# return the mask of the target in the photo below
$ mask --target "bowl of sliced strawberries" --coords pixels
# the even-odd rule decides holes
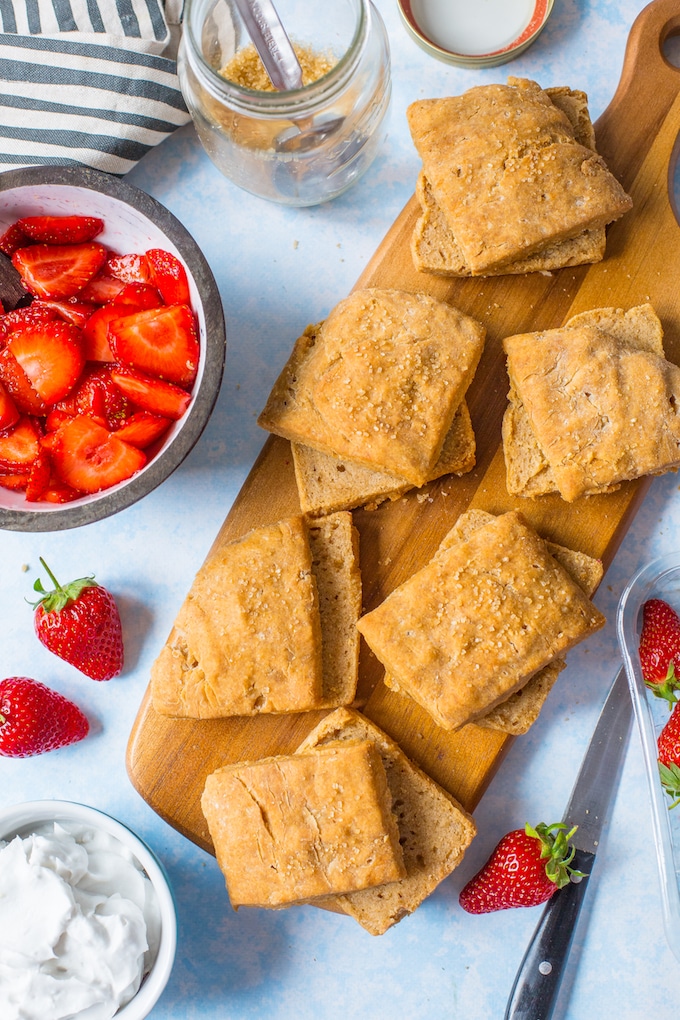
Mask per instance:
[[[223,374],[226,343],[223,309],[214,277],[197,244],[179,221],[155,199],[121,180],[83,167],[31,167],[0,174],[0,527],[12,530],[47,531],[80,526],[121,511],[154,489],[179,466],[200,437],[216,402]]]

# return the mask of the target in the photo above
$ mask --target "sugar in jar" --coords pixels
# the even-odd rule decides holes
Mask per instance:
[[[333,0],[332,4],[309,0],[276,0],[276,8],[303,70],[302,87],[278,91],[272,87],[234,4],[227,0],[188,0],[178,61],[180,86],[203,147],[218,169],[238,186],[263,198],[293,206],[310,206],[332,199],[347,190],[371,164],[382,144],[391,88],[389,46],[383,21],[370,0]]]

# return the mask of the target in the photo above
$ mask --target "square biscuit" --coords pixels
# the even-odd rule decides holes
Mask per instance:
[[[516,78],[506,85],[485,85],[473,87],[460,96],[416,101],[406,110],[410,130],[436,203],[454,236],[472,275],[481,275],[587,231],[599,230],[631,209],[631,201],[595,150],[577,140],[571,118],[533,81]]]
[[[474,375],[484,345],[485,331],[480,323],[447,304],[424,294],[392,290],[368,289],[355,292],[338,304],[320,326],[309,327],[297,342],[258,419],[259,425],[287,439],[376,470],[385,471],[416,487],[426,483],[440,455],[455,414]]]
[[[332,894],[342,894],[403,879],[405,871],[396,822],[391,810],[391,799],[381,758],[371,740],[360,740],[223,767],[207,777],[201,803],[232,906],[280,907]]]
[[[416,196],[422,208],[411,238],[411,252],[416,270],[436,275],[457,277],[519,275],[535,272],[547,273],[562,268],[599,262],[604,258],[606,246],[605,227],[586,230],[575,236],[545,246],[527,256],[475,274],[469,265],[457,240],[435,198],[431,186],[422,171],[416,183]]]
[[[502,432],[508,493],[530,498],[559,491],[549,463],[536,439],[528,414],[520,398],[511,384],[508,396],[509,402],[503,419]],[[662,324],[651,305],[645,304],[627,310],[611,307],[588,310],[575,315],[565,322],[565,329],[579,326],[592,326],[632,346],[664,357]],[[613,491],[620,486],[616,483],[602,487],[601,492]]]
[[[421,214],[412,235],[411,248],[415,266],[420,271],[447,276],[471,276],[472,272],[455,237],[435,199],[425,174],[420,172],[415,192],[421,206]],[[605,254],[606,236],[604,227],[586,231],[573,237],[545,246],[529,256],[488,271],[484,275],[514,275],[535,272],[549,272],[555,269],[601,261]],[[544,89],[553,104],[567,116],[573,128],[575,139],[585,147],[595,150],[595,135],[588,109],[587,97],[583,91],[562,87]],[[510,85],[515,79],[509,78]]]
[[[533,675],[525,685],[485,715],[476,720],[477,725],[516,735],[526,733],[536,720],[549,693],[567,662],[561,659],[556,659]],[[570,549],[546,540],[546,549],[574,580],[589,598],[593,596],[603,576],[603,566],[601,561],[579,551]],[[478,529],[494,519],[494,515],[484,511],[475,509],[463,513],[446,537],[439,549],[464,539]]]
[[[441,547],[429,563],[396,589],[377,608],[360,618],[358,628],[386,670],[386,683],[419,703],[443,729],[454,730],[483,716],[526,684],[531,676],[603,626],[606,620],[549,552],[544,542],[518,513],[512,511],[475,530],[467,539]]]
[[[549,466],[555,487],[566,502],[584,495],[609,491],[620,482],[675,469],[680,463],[680,369],[656,353],[616,337],[599,328],[583,324],[511,337],[504,341],[515,413],[520,402],[542,456]],[[512,440],[511,430],[505,429],[510,444]]]
[[[201,718],[296,712],[351,703],[356,692],[358,657],[356,622],[361,610],[361,583],[358,562],[358,539],[349,513],[340,513],[310,522],[302,515],[255,529],[222,547],[199,571],[176,617],[172,631],[152,667],[151,692],[154,709],[161,715]]]
[[[338,510],[377,505],[387,499],[394,499],[412,488],[411,484],[389,473],[372,469],[346,459],[341,459],[297,443],[292,443],[293,461],[301,509],[310,514],[327,514]],[[473,469],[476,459],[476,441],[467,405],[464,399],[456,412],[439,457],[428,482],[449,474],[461,475]]]
[[[403,878],[390,884],[317,901],[316,905],[347,913],[373,935],[380,935],[415,910],[460,863],[476,832],[474,820],[448,792],[444,790],[407,757],[397,743],[363,715],[351,709],[341,708],[325,717],[307,737],[298,750],[361,739],[371,740],[381,756],[396,818],[406,874]]]

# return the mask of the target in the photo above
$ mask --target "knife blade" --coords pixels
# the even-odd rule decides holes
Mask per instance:
[[[625,671],[622,666],[615,678],[602,709],[571,794],[563,819],[568,829],[579,826],[571,839],[576,849],[571,867],[584,873],[585,877],[571,882],[552,896],[546,906],[517,973],[505,1014],[505,1020],[548,1020],[552,1015],[578,920],[593,869],[602,831],[618,785],[620,767],[628,740],[632,716],[632,702],[629,694]]]

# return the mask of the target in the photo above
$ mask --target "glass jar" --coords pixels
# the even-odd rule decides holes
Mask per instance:
[[[276,9],[295,49],[330,61],[331,69],[308,85],[289,91],[264,91],[239,84],[220,73],[231,60],[252,45],[244,24],[231,0],[189,0],[185,9],[183,33],[178,59],[180,86],[204,149],[220,171],[237,185],[260,197],[292,206],[312,206],[338,196],[350,187],[371,164],[385,136],[381,129],[389,103],[391,84],[388,40],[382,19],[369,0],[325,0],[277,0]]]

